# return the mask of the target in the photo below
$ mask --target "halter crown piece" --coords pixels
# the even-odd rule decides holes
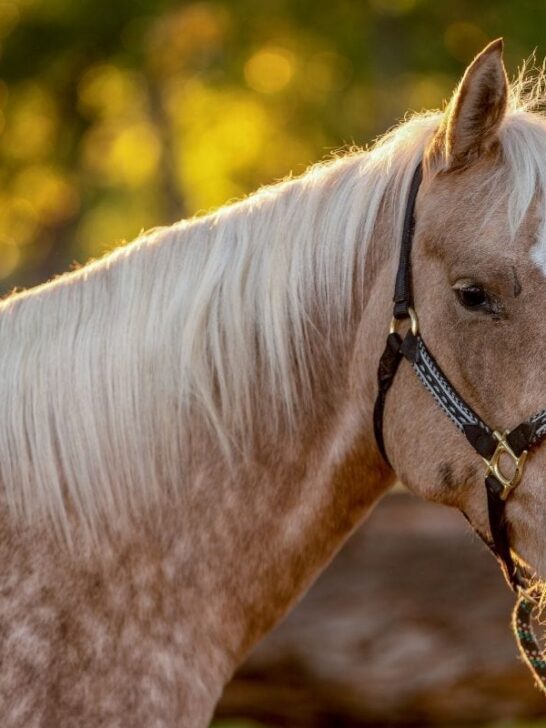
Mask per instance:
[[[510,546],[505,510],[506,500],[522,479],[527,452],[546,437],[546,408],[510,430],[494,429],[482,420],[455,390],[426,346],[419,332],[419,321],[413,302],[411,266],[411,252],[415,226],[415,204],[422,177],[422,164],[418,165],[412,179],[405,211],[399,262],[395,285],[393,316],[385,348],[378,366],[378,391],[374,409],[374,430],[379,449],[388,464],[383,435],[383,420],[386,397],[402,359],[407,359],[419,380],[432,396],[438,406],[461,432],[485,463],[485,481],[490,529],[493,543],[486,543],[499,562],[509,584],[518,596],[513,615],[513,628],[521,655],[533,674],[539,687],[546,693],[546,658],[531,626],[532,613],[537,606],[526,576],[520,567],[514,563]],[[403,338],[398,330],[404,320],[410,324]]]

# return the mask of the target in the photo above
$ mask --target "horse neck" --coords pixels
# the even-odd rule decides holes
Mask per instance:
[[[372,419],[376,369],[387,323],[390,275],[385,279],[384,240],[389,231],[382,231],[380,218],[366,255],[375,265],[367,265],[362,287],[364,294],[355,296],[355,310],[349,330],[342,336],[329,336],[329,360],[337,366],[316,366],[310,381],[311,391],[302,404],[294,427],[269,428],[270,402],[257,399],[253,404],[256,423],[266,423],[253,441],[253,446],[228,463],[223,450],[197,412],[188,424],[183,452],[184,460],[176,469],[185,479],[180,493],[172,495],[176,482],[169,482],[154,506],[158,520],[131,521],[131,530],[123,534],[123,545],[101,546],[101,560],[112,563],[116,580],[130,580],[143,571],[151,583],[148,593],[164,592],[172,599],[176,591],[176,608],[169,619],[175,620],[192,647],[186,668],[199,677],[214,700],[241,657],[290,607],[390,483],[392,475],[381,460],[373,438]],[[319,360],[324,332],[319,327],[309,349]],[[177,417],[170,400],[160,400],[162,420]],[[116,568],[123,554],[133,553],[130,570]],[[152,397],[155,384],[150,380],[138,395]],[[32,532],[28,545],[36,549],[36,537]],[[137,459],[139,443],[129,441]],[[154,414],[159,406],[156,401],[149,411]],[[76,413],[84,416],[87,410],[80,407]],[[14,363],[5,369],[16,372]]]
[[[203,585],[187,596],[195,602],[190,612],[199,616],[203,640],[215,643],[227,661],[228,675],[252,645],[277,622],[328,561],[393,480],[392,474],[380,457],[374,439],[372,421],[377,363],[384,341],[384,330],[387,326],[389,293],[384,281],[391,278],[391,267],[379,252],[373,251],[376,267],[366,274],[364,302],[355,324],[349,348],[335,353],[340,366],[333,381],[331,373],[314,381],[313,399],[320,405],[302,416],[296,431],[279,435],[274,442],[262,443],[253,454],[228,474],[220,453],[213,463],[211,444],[204,438],[201,452],[194,451],[191,494],[185,518],[185,541],[194,550],[192,559],[199,575],[193,581]],[[371,242],[382,248],[381,234]],[[207,623],[201,617],[205,613],[211,618]]]

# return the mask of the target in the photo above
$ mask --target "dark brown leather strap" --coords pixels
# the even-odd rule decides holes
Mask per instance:
[[[373,418],[375,437],[380,451],[385,461],[390,465],[386,452],[383,435],[383,419],[386,396],[392,384],[402,358],[400,348],[402,340],[398,333],[390,333],[387,338],[387,342],[379,363],[377,375],[378,387],[378,391],[374,408]]]
[[[535,441],[536,426],[532,421],[528,420],[520,424],[509,433],[506,438],[511,448],[517,456],[521,455],[524,450],[529,450]]]
[[[411,182],[406,205],[400,251],[400,256],[395,285],[393,316],[398,319],[408,317],[408,309],[413,306],[413,298],[411,268],[411,253],[415,222],[415,204],[418,192],[422,179],[422,164],[418,164]]]
[[[520,575],[514,563],[510,547],[510,543],[505,511],[506,501],[501,498],[502,486],[493,475],[489,475],[485,480],[489,521],[491,533],[494,545],[493,552],[509,585],[515,592],[520,584]]]

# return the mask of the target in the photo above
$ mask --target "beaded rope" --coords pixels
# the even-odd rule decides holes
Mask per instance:
[[[512,625],[520,653],[524,661],[527,665],[534,676],[537,686],[544,692],[546,692],[546,654],[535,636],[532,626],[532,613],[536,603],[530,600],[526,594],[520,593],[513,612],[512,619]]]

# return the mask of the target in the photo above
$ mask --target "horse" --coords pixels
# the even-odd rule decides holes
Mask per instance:
[[[390,302],[408,196],[418,164],[423,177],[416,195],[411,266],[420,330],[451,383],[487,421],[512,426],[546,403],[544,379],[546,287],[546,119],[539,113],[545,78],[508,84],[500,40],[490,44],[471,63],[445,110],[411,116],[371,146],[315,165],[299,178],[285,180],[207,215],[154,230],[99,260],[33,289],[8,295],[0,304],[0,636],[0,712],[3,728],[206,727],[227,681],[249,650],[291,607],[397,478],[419,496],[460,509],[484,540],[491,542],[482,461],[403,361],[386,398],[383,416],[384,459],[374,433],[373,412],[378,389],[376,373],[390,319]],[[546,449],[538,447],[528,455],[524,477],[505,504],[511,552],[539,581],[546,576],[546,498],[543,485]]]

